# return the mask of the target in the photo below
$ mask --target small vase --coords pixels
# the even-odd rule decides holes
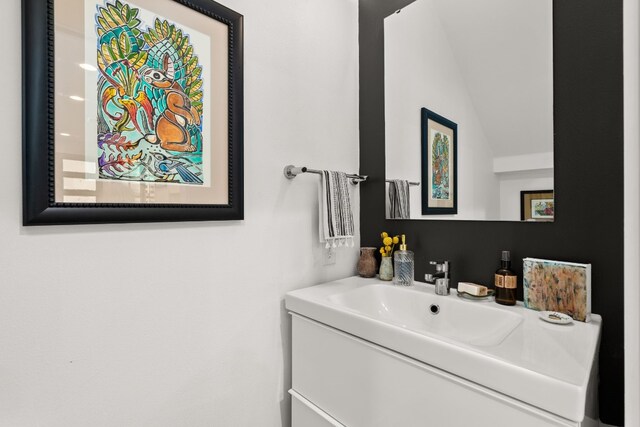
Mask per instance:
[[[373,247],[362,247],[360,250],[360,257],[357,264],[357,270],[358,274],[362,277],[368,278],[375,277],[376,273],[376,260],[374,254],[377,248]]]
[[[379,280],[390,281],[393,279],[393,273],[392,258],[388,256],[382,258],[379,271]]]

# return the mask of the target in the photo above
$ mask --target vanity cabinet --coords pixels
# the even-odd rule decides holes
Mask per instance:
[[[434,287],[416,282],[410,286],[395,286],[372,278],[350,277],[293,291],[285,295],[285,304],[292,317],[292,426],[401,427],[423,426],[436,427],[597,427],[597,361],[602,318],[596,314],[591,314],[591,321],[558,326],[541,320],[539,312],[527,309],[520,303],[508,307],[489,302],[469,301],[455,296],[455,289],[450,296],[435,295]]]
[[[395,427],[430,426],[447,427],[470,426],[505,427],[583,427],[592,426],[588,417],[582,422],[575,422],[532,406],[386,348],[292,312],[292,427],[299,427]],[[457,363],[466,363],[462,357]]]

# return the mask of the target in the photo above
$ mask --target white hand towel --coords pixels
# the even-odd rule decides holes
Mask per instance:
[[[348,186],[348,178],[344,172],[340,172],[323,170],[321,176],[319,196],[319,226],[320,242],[326,242],[326,248],[348,245],[353,247],[354,227],[353,216],[351,208]]]

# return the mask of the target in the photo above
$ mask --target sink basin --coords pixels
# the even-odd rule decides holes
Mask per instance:
[[[597,355],[601,326],[601,317],[592,313],[590,323],[576,322],[569,325],[557,325],[544,322],[538,316],[538,312],[524,308],[521,303],[511,307],[503,306],[490,302],[464,300],[457,297],[455,288],[449,296],[436,296],[433,286],[416,283],[410,287],[397,286],[374,279],[352,277],[289,292],[286,296],[286,308],[291,312],[355,336],[528,404],[573,422],[581,422],[585,416],[585,410],[596,399],[595,378],[597,371]]]
[[[470,304],[458,298],[449,298],[427,293],[413,287],[408,288],[383,284],[372,284],[372,285],[334,294],[328,297],[329,301],[366,316],[423,334],[443,337],[448,339],[478,346],[497,345],[522,322],[522,315],[502,310],[479,303]]]

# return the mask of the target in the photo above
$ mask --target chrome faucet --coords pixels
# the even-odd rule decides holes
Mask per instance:
[[[434,274],[425,273],[425,279],[427,283],[435,285],[435,293],[438,295],[449,295],[450,291],[449,286],[450,280],[449,276],[450,268],[450,262],[445,260],[446,261],[430,261],[430,265],[434,265],[436,270]]]

